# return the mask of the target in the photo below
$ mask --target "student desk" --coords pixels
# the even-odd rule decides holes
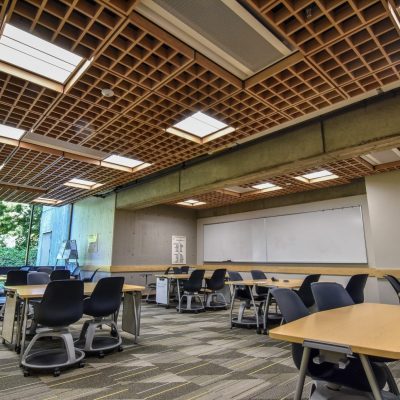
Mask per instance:
[[[301,399],[308,362],[311,348],[321,348],[317,345],[329,346],[331,351],[342,353],[344,348],[351,352],[359,355],[375,399],[382,400],[374,375],[367,356],[376,356],[395,359],[400,359],[400,307],[396,305],[364,303],[316,313],[271,330],[270,337],[289,342],[303,344],[304,350],[296,391],[295,400]]]
[[[275,280],[269,279],[245,279],[247,280],[233,281],[227,281],[226,284],[232,286],[232,291],[230,312],[231,328],[233,325],[233,311],[236,289],[235,291],[235,287],[240,286],[248,286],[250,290],[251,300],[255,311],[256,309],[256,305],[254,297],[252,290],[253,286],[259,286],[271,288],[279,288],[298,289],[301,285],[304,279],[279,279]],[[271,295],[269,290],[266,298],[263,316],[263,326],[264,332],[267,332],[268,316],[268,312],[271,301]],[[256,323],[257,329],[257,333],[261,333],[258,313],[255,312]],[[242,313],[240,311],[237,318],[237,321],[240,325],[241,321],[241,317]]]
[[[172,281],[176,281],[177,290],[178,294],[178,309],[180,312],[181,304],[181,297],[179,280],[185,280],[189,279],[191,274],[159,274],[155,275],[157,279],[156,292],[156,304],[162,304],[166,305],[166,308],[169,308],[171,304],[170,301],[170,290]],[[213,271],[205,271],[204,279],[212,278]],[[162,283],[165,282],[165,285]]]
[[[9,286],[5,287],[6,291],[6,306],[4,316],[2,336],[3,340],[7,340],[11,343],[13,339],[15,311],[18,311],[17,300],[22,301],[22,313],[17,312],[17,327],[15,349],[22,355],[24,351],[25,345],[27,322],[28,318],[29,300],[42,298],[47,285],[24,285],[22,286]],[[122,290],[124,294],[124,304],[122,320],[122,330],[132,333],[135,337],[135,343],[140,332],[141,293],[145,288],[141,286],[125,284]],[[84,283],[84,295],[91,295],[97,283]],[[14,303],[14,307],[10,306]],[[9,302],[10,307],[7,306]],[[115,316],[116,319],[118,312]]]

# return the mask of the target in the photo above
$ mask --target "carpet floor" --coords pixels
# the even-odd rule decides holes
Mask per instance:
[[[221,400],[230,399],[269,400],[281,400],[293,398],[297,377],[297,372],[291,358],[290,344],[276,341],[264,335],[257,335],[254,330],[229,327],[229,315],[228,311],[209,312],[197,314],[179,314],[173,309],[169,309],[146,304],[142,308],[142,320],[141,333],[138,344],[134,344],[131,335],[123,334],[124,351],[112,353],[101,359],[94,357],[86,358],[86,367],[64,370],[59,378],[48,374],[23,377],[22,371],[18,366],[18,356],[4,346],[0,344],[0,399],[15,400],[27,399],[32,400],[98,400],[102,399],[157,400],[171,399],[182,400]],[[400,363],[393,363],[391,368],[395,376],[400,378]],[[306,398],[310,389],[310,381],[307,382],[303,397]],[[73,326],[74,336],[78,335],[81,324]]]

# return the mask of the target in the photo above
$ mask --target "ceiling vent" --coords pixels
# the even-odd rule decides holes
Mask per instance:
[[[369,154],[361,156],[362,159],[375,166],[394,162],[399,162],[400,160],[400,151],[398,148],[394,148],[388,150],[373,152]]]
[[[293,52],[271,32],[235,0],[141,0],[137,7],[137,11],[193,48],[242,79],[247,78],[273,64]]]

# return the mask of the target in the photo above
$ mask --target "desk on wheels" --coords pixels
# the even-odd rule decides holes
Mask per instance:
[[[295,400],[301,399],[310,352],[309,343],[327,345],[347,347],[350,351],[359,355],[362,364],[376,400],[383,400],[367,356],[375,356],[394,359],[400,359],[400,307],[395,305],[364,303],[316,313],[271,330],[270,337],[280,340],[304,345],[304,349],[296,392]]]
[[[298,289],[301,285],[304,279],[280,279],[276,280],[268,279],[245,279],[247,280],[233,281],[227,281],[226,284],[232,286],[230,314],[231,326],[232,328],[233,324],[233,311],[236,291],[235,288],[239,286],[248,286],[250,289],[251,301],[255,311],[255,319],[258,333],[261,333],[259,318],[254,297],[252,290],[253,286],[258,286],[270,288],[279,288]],[[263,316],[263,327],[265,332],[267,332],[268,316],[268,312],[271,301],[271,295],[269,291],[265,301],[265,304]],[[237,322],[240,324],[240,313],[239,313]]]
[[[178,309],[180,312],[181,304],[180,281],[189,279],[191,274],[161,274],[155,275],[157,279],[156,290],[156,303],[166,305],[167,309],[171,304],[170,298],[171,284],[172,282],[176,282],[177,291],[178,295]],[[204,280],[212,277],[213,271],[205,271]]]
[[[16,351],[23,354],[25,347],[26,332],[28,316],[29,302],[30,300],[42,298],[47,285],[26,285],[22,286],[9,286],[5,287],[6,293],[6,304],[3,323],[2,338],[9,343],[13,343],[15,314],[17,317],[17,326],[15,344]],[[140,332],[141,293],[145,288],[141,286],[125,284],[122,290],[124,294],[124,306],[122,320],[122,330],[130,333],[135,336],[135,343]],[[91,295],[97,283],[84,283],[84,295]],[[22,307],[21,312],[19,312],[18,301],[22,301]],[[113,316],[117,319],[118,313]]]

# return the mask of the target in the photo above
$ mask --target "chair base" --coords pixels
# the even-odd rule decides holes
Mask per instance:
[[[58,376],[61,370],[77,365],[82,368],[84,364],[82,361],[85,356],[84,352],[74,347],[72,335],[67,329],[59,329],[57,330],[50,330],[37,333],[29,344],[22,358],[21,364],[24,369],[24,376],[28,376],[30,371],[53,371],[54,376]],[[65,345],[65,349],[53,349],[43,350],[32,353],[30,353],[35,343],[40,339],[47,337],[58,337],[62,339]]]
[[[122,352],[122,339],[120,335],[116,323],[112,319],[96,318],[94,319],[85,321],[79,339],[75,342],[75,346],[81,350],[86,354],[96,354],[102,357],[106,352],[110,352],[116,349]],[[96,329],[104,324],[111,325],[111,331],[110,335],[114,334],[116,336],[107,336],[96,333]]]
[[[207,295],[206,305],[205,308],[210,310],[227,309],[228,305],[224,296],[221,292],[214,292]]]
[[[201,311],[205,311],[205,308],[201,297],[198,293],[192,294],[184,293],[181,297],[180,304],[178,304],[177,309],[178,312],[193,312],[197,313]],[[186,303],[183,307],[182,305],[182,301],[185,297],[186,299]],[[197,298],[199,301],[197,304],[195,301]]]
[[[332,389],[330,389],[329,384],[325,382],[321,381],[314,381],[313,384],[313,389],[309,398],[311,400],[373,400],[374,398],[373,394],[368,392],[363,392],[343,387]],[[383,400],[391,400],[398,399],[398,397],[391,393],[386,391],[381,391],[382,396]]]

